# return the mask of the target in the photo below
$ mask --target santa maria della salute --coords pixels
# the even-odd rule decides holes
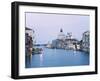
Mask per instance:
[[[71,50],[78,50],[82,51],[89,52],[89,31],[84,32],[81,40],[77,40],[76,38],[72,37],[72,32],[68,32],[67,35],[65,35],[62,28],[61,28],[59,33],[57,37],[57,39],[56,37],[54,41],[53,39],[51,45],[49,42],[47,45],[48,48],[56,49],[60,49]]]

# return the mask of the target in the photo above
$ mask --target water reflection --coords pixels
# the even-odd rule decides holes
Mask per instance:
[[[57,49],[50,49],[43,47],[42,46],[43,50],[41,53],[42,54],[34,54],[34,53],[28,56],[26,56],[25,64],[26,68],[30,68],[43,67],[51,67],[66,66],[72,66],[85,65],[89,65],[89,54],[84,52],[78,51],[69,50]]]
[[[32,53],[31,55],[25,56],[26,67],[31,67],[32,61]]]
[[[43,54],[44,53],[40,54],[40,66],[44,65],[43,64]]]

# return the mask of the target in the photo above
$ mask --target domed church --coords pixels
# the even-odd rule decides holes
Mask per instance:
[[[61,27],[59,34],[58,35],[58,39],[63,40],[65,40],[66,37],[64,33],[63,34],[63,29]]]

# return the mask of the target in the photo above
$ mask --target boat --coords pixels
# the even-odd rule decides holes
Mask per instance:
[[[32,52],[32,54],[41,54],[43,50],[42,48],[34,48]]]

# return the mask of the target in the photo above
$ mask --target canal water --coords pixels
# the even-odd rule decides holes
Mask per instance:
[[[27,56],[25,59],[25,67],[28,68],[32,68],[47,67],[55,67],[70,66],[78,66],[82,65],[80,66],[85,65],[89,65],[89,54],[85,52],[79,51],[68,50],[60,49],[50,49],[42,46],[43,51],[42,52],[41,54],[34,54],[31,56]]]

